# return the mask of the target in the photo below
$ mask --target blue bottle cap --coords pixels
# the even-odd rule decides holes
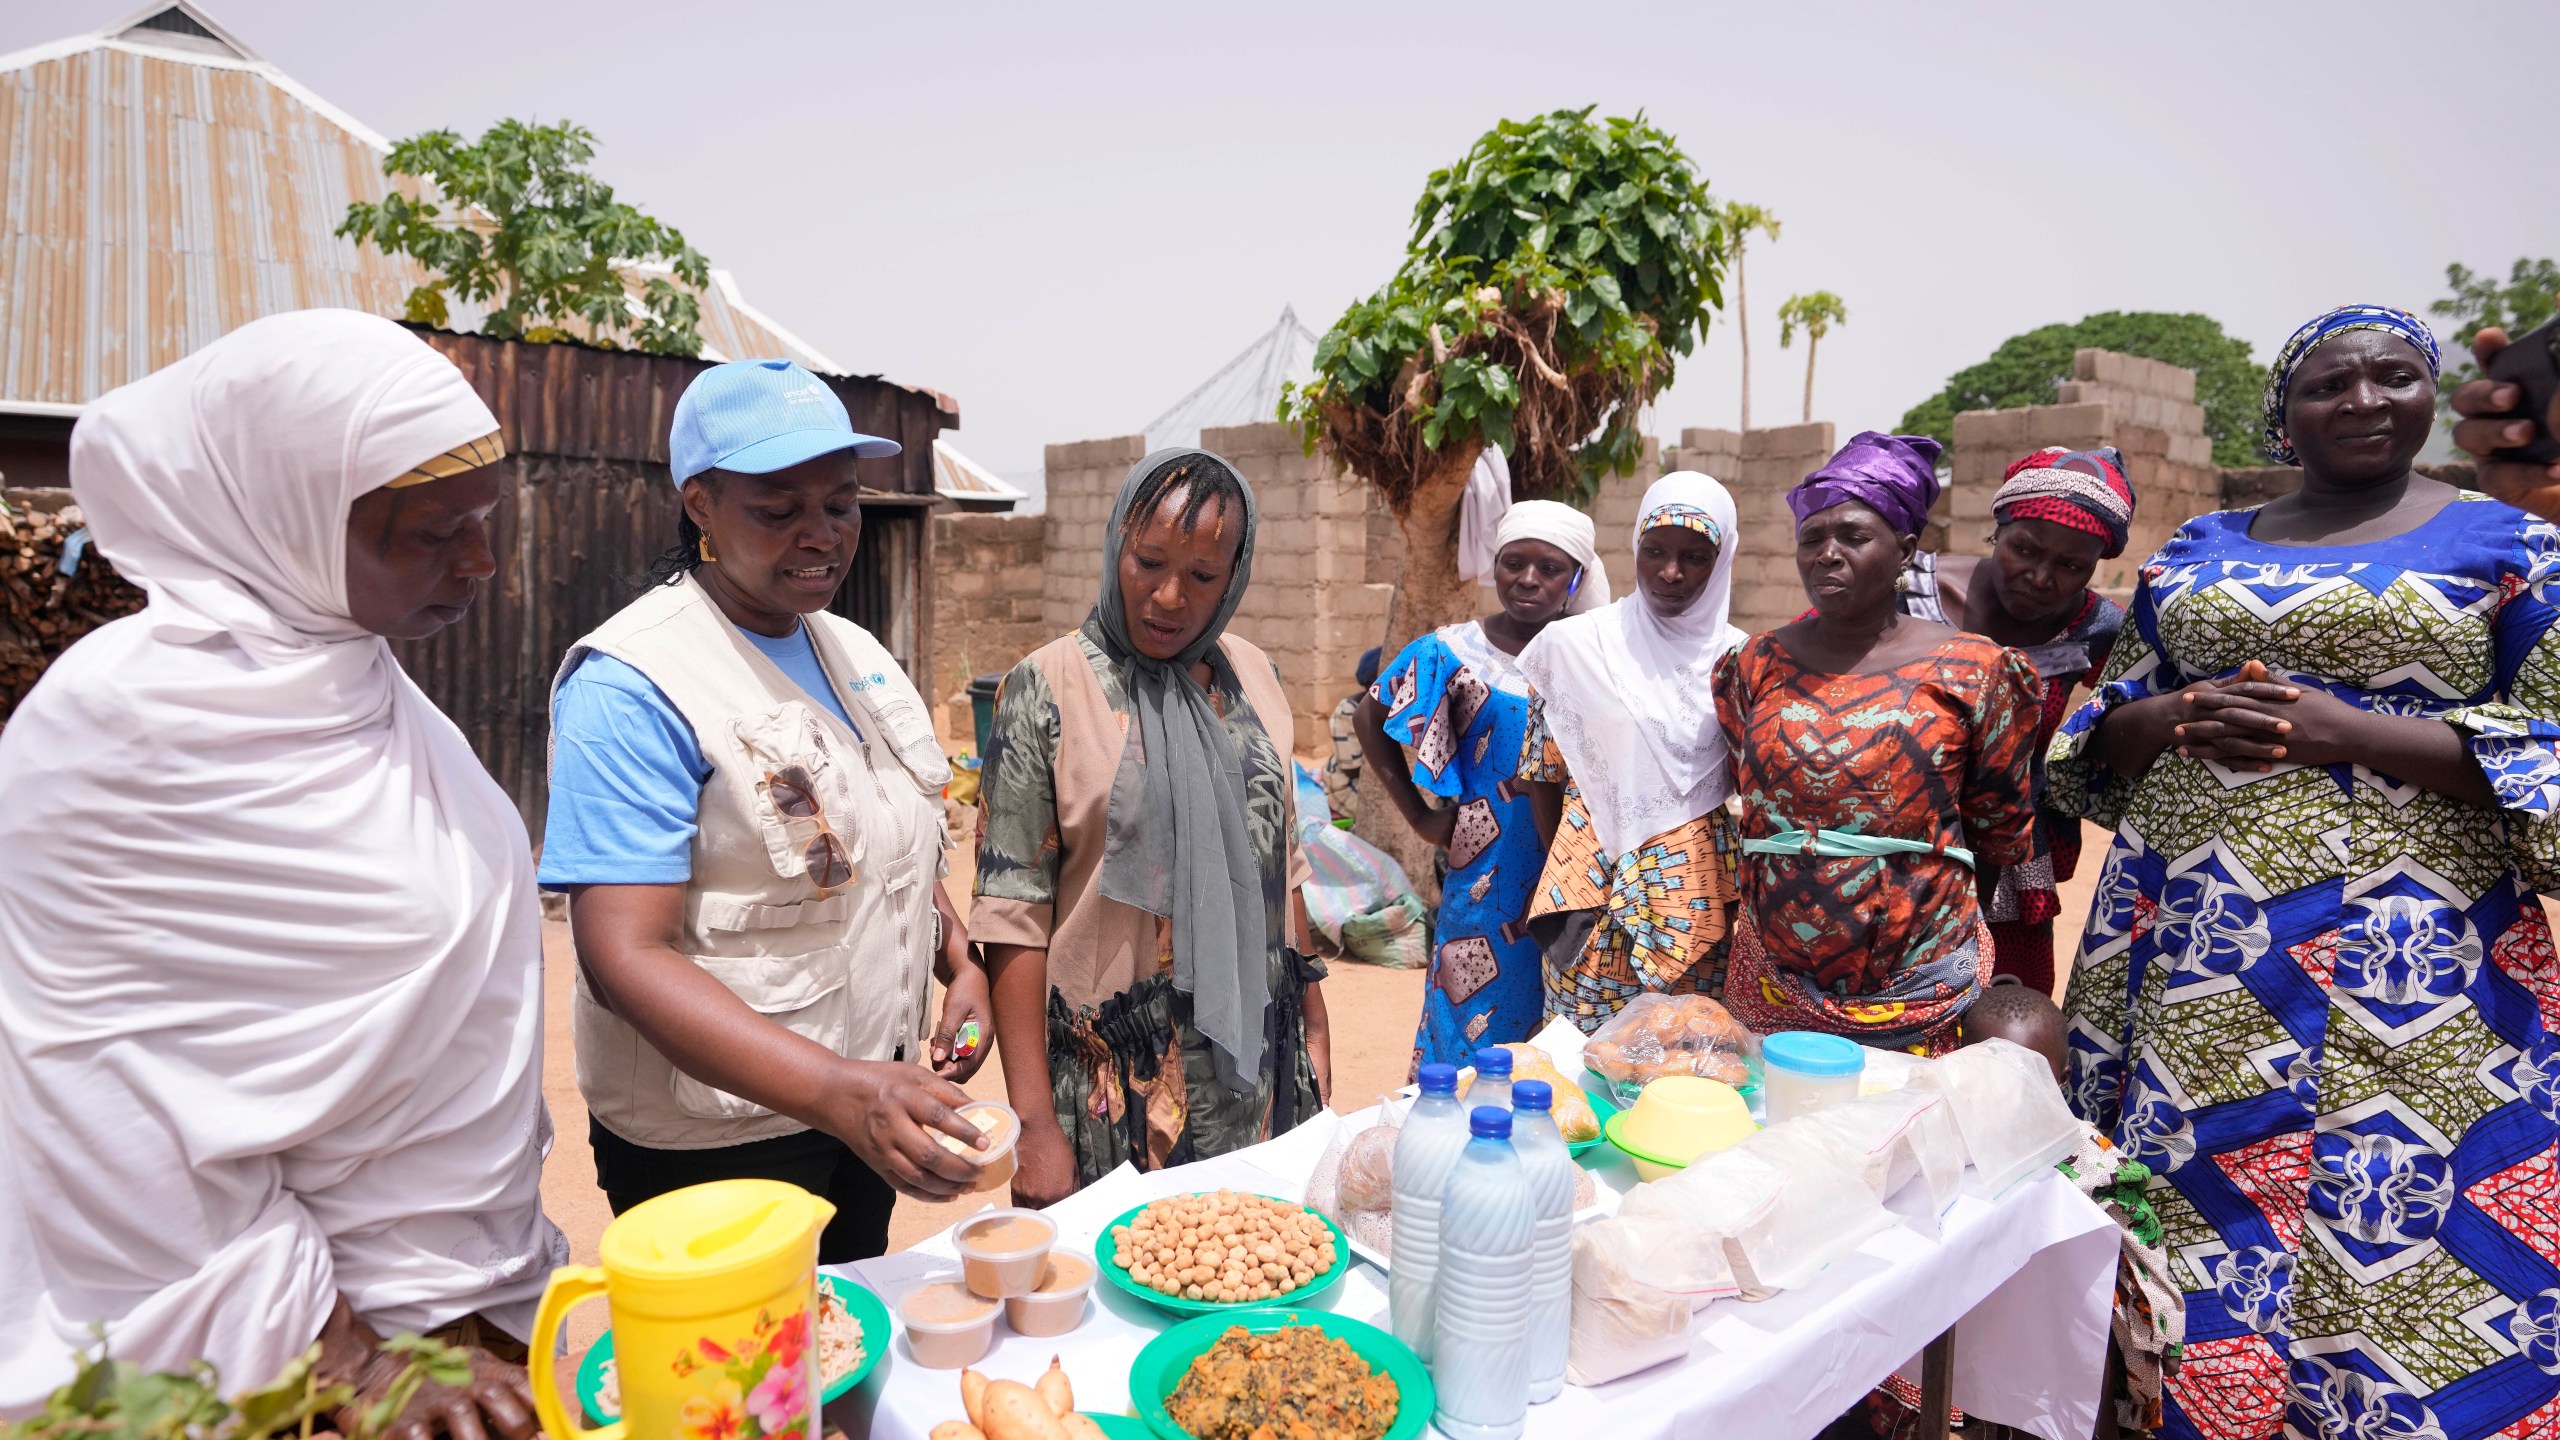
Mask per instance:
[[[1457,1072],[1456,1067],[1441,1063],[1422,1065],[1416,1074],[1421,1093],[1427,1095],[1454,1095],[1456,1090]]]
[[[1480,1075],[1507,1077],[1513,1072],[1513,1057],[1508,1050],[1497,1047],[1488,1047],[1475,1052],[1473,1059],[1474,1067]]]
[[[1844,1037],[1817,1032],[1791,1031],[1770,1035],[1761,1042],[1764,1065],[1806,1075],[1833,1076],[1856,1074],[1863,1070],[1866,1054],[1864,1047]]]
[[[1513,1126],[1513,1116],[1509,1109],[1481,1105],[1470,1112],[1471,1135],[1477,1138],[1510,1139]]]
[[[1514,1110],[1549,1111],[1552,1104],[1552,1089],[1549,1082],[1537,1080],[1523,1080],[1514,1083],[1512,1094]]]

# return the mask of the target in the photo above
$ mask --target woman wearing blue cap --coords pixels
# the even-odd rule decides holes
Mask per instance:
[[[742,1176],[789,1180],[837,1205],[820,1247],[827,1264],[884,1253],[894,1190],[934,1199],[967,1189],[976,1169],[934,1134],[977,1135],[954,1111],[985,1050],[953,1044],[962,1024],[990,1028],[986,981],[942,887],[945,763],[918,693],[873,636],[827,610],[854,557],[861,527],[854,459],[897,454],[896,442],[855,433],[839,399],[812,374],[784,360],[715,366],[688,386],[673,419],[669,457],[684,503],[678,545],[655,565],[650,590],[572,648],[555,683],[551,789],[540,880],[568,892],[580,967],[573,1006],[578,1065],[601,1185],[616,1212],[680,1186]],[[930,980],[949,986],[939,1029],[925,1033]]]

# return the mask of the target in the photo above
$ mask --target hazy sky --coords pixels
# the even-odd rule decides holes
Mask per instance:
[[[1586,104],[1648,115],[1676,135],[1718,194],[1772,206],[1785,234],[1751,252],[1757,420],[1798,417],[1804,352],[1777,350],[1774,309],[1792,291],[1837,290],[1851,318],[1823,347],[1815,412],[1848,430],[1884,427],[2010,333],[2108,308],[2204,311],[2267,355],[2298,322],[2328,305],[2361,298],[2424,309],[2450,260],[2503,271],[2518,254],[2560,254],[2560,5],[2295,4],[1618,6],[1545,4],[1119,5],[570,4],[544,0],[202,0],[218,21],[310,87],[394,137],[439,125],[471,132],[503,116],[579,120],[599,135],[601,174],[737,275],[749,299],[851,368],[947,390],[961,400],[963,448],[999,472],[1037,471],[1043,443],[1134,432],[1294,304],[1316,331],[1394,269],[1419,183],[1497,119]],[[1739,366],[1729,317],[1682,368],[1649,429],[1735,423]],[[0,51],[115,20],[137,0],[0,3]]]

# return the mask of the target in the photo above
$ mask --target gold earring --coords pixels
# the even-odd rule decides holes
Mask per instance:
[[[717,563],[717,556],[713,553],[707,534],[698,538],[697,551],[700,561],[704,563]]]

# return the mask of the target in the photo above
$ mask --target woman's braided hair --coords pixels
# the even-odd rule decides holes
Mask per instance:
[[[1135,533],[1153,517],[1164,496],[1182,486],[1189,487],[1176,521],[1185,531],[1196,529],[1201,516],[1213,506],[1233,509],[1240,517],[1246,508],[1244,485],[1235,471],[1212,456],[1194,452],[1175,457],[1158,466],[1141,480],[1122,523],[1124,535]]]

